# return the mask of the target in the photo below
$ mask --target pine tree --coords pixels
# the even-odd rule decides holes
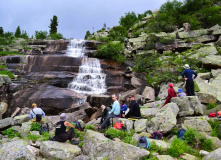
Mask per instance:
[[[3,27],[0,27],[0,36],[3,36],[4,32]]]
[[[87,31],[85,37],[85,39],[89,39],[87,38],[91,35],[90,31]]]
[[[51,20],[51,23],[49,27],[50,29],[50,34],[56,34],[57,32],[57,28],[58,24],[57,15],[56,17],[54,14],[53,19],[49,19]]]
[[[18,26],[15,33],[15,37],[20,38],[21,34],[20,26]]]

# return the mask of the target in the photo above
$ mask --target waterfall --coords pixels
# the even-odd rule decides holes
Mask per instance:
[[[68,88],[78,93],[85,94],[85,95],[96,94],[102,94],[106,92],[106,83],[105,85],[106,74],[103,73],[101,67],[100,61],[96,58],[89,58],[85,56],[84,55],[84,41],[82,40],[71,40],[70,44],[68,48],[67,53],[68,56],[77,57],[83,57],[81,66],[79,66],[79,70],[78,74],[68,86]]]

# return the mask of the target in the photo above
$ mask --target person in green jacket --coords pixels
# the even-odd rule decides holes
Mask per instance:
[[[107,107],[104,105],[101,106],[102,112],[100,124],[102,124],[108,116],[110,114],[108,112],[112,111],[111,110],[111,108],[109,107]],[[108,126],[110,125],[108,121],[107,127]]]

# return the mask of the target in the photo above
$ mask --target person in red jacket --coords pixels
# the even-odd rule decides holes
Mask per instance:
[[[170,83],[169,86],[168,92],[168,96],[164,104],[161,108],[167,104],[171,102],[171,98],[176,97],[177,97],[177,95],[173,88],[174,87],[172,83]]]

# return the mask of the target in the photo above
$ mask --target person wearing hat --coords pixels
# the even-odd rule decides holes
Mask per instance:
[[[76,145],[80,142],[76,141],[75,140],[75,132],[74,128],[75,128],[72,124],[67,121],[67,115],[64,113],[63,112],[60,116],[60,121],[56,123],[56,125],[55,136],[50,138],[49,139],[49,140],[61,142],[66,142],[67,140],[71,141],[71,144]],[[70,127],[70,129],[66,132],[67,127]]]
[[[33,103],[32,106],[33,109],[30,111],[30,116],[29,116],[31,121],[34,122],[44,122],[45,115],[44,111],[40,108],[38,108],[36,103]]]
[[[171,83],[170,82],[168,92],[168,96],[164,104],[161,108],[167,104],[171,102],[171,98],[176,97],[177,97],[176,93],[173,88],[175,86]]]
[[[183,90],[179,88],[178,91],[178,97],[182,97],[186,96],[186,93],[183,92]]]
[[[184,68],[186,69],[182,72],[182,77],[185,79],[186,83],[186,92],[188,96],[195,96],[194,87],[194,82],[193,80],[197,77],[197,73],[196,73],[192,70],[190,68],[188,64],[185,64]],[[194,74],[194,78],[193,76]]]

